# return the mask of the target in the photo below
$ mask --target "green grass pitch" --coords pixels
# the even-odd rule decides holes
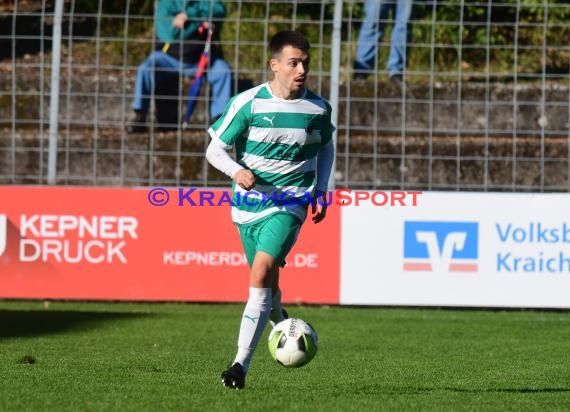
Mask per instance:
[[[267,330],[252,363],[244,391],[223,388],[218,377],[233,358],[242,304],[158,304],[43,302],[0,301],[0,411],[216,411],[229,410],[260,411],[276,410],[283,411],[407,411],[568,410],[570,406],[570,312],[458,310],[288,306],[290,315],[308,320],[319,333],[320,350],[310,365],[297,369],[285,369],[271,360],[266,344]]]

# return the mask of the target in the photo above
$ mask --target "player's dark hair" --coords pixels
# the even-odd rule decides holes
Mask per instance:
[[[291,46],[304,52],[307,53],[309,52],[310,45],[308,41],[303,34],[297,31],[289,30],[285,30],[277,33],[272,37],[269,43],[269,47],[271,58],[275,58],[281,52],[283,48],[287,46]]]

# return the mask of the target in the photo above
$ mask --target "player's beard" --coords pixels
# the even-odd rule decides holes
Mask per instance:
[[[303,90],[305,86],[305,84],[306,78],[302,77],[304,78],[297,78],[293,80],[292,85],[291,91],[298,97]]]

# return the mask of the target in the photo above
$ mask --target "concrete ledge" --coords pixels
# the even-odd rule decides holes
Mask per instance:
[[[336,169],[337,187],[397,189],[497,191],[556,191],[567,192],[570,188],[568,146],[568,138],[550,138],[546,144],[540,137],[509,138],[463,137],[416,137],[351,135],[349,141],[345,135],[339,134]],[[128,135],[117,129],[74,128],[61,131],[59,142],[57,183],[64,185],[176,186],[229,185],[229,180],[207,164],[204,154],[209,139],[204,131],[192,131]],[[45,184],[47,173],[47,130],[39,136],[37,130],[19,130],[13,140],[8,129],[4,129],[0,136],[0,184]]]
[[[556,84],[547,84],[544,90],[537,86],[475,83],[451,84],[438,83],[433,85],[413,84],[402,89],[389,83],[353,82],[341,85],[339,111],[339,127],[348,127],[357,134],[420,135],[543,136],[568,136],[570,128],[569,111],[569,87]],[[75,126],[86,127],[96,125],[103,128],[122,128],[131,111],[130,106],[133,93],[134,71],[127,79],[116,73],[108,73],[95,76],[84,74],[62,78],[60,101],[60,123]],[[0,122],[8,125],[13,117],[12,106],[14,102],[17,124],[47,122],[49,117],[49,81],[44,77],[42,86],[39,75],[15,75],[15,102],[11,92],[3,92],[0,96]],[[201,127],[207,123],[207,87],[203,87],[201,99],[197,106],[191,121]],[[12,89],[12,73],[0,73],[0,88],[7,91]],[[322,91],[323,96],[328,96],[327,84]]]

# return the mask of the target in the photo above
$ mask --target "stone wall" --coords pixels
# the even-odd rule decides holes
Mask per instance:
[[[455,190],[528,190],[569,191],[569,89],[550,84],[544,89],[527,85],[516,87],[501,84],[465,83],[459,88],[456,84],[410,85],[402,89],[386,83],[353,82],[342,85],[340,90],[337,177],[340,184],[358,187],[413,188]],[[205,181],[204,172],[208,170],[208,183],[213,179],[226,180],[206,165],[203,155],[208,140],[204,131],[207,125],[205,102],[198,103],[191,130],[128,136],[123,131],[125,116],[129,114],[130,101],[125,96],[132,94],[132,81],[108,72],[97,77],[86,75],[73,76],[70,84],[62,78],[61,91],[72,90],[72,96],[61,95],[58,177],[60,184],[137,185],[179,184],[198,185]],[[43,84],[44,106],[40,109],[39,78],[17,75],[15,81],[17,93],[15,106],[10,95],[0,96],[0,183],[45,183],[49,110],[49,84]],[[0,86],[11,91],[11,73],[0,73]],[[12,106],[16,109],[17,125],[12,127]]]

